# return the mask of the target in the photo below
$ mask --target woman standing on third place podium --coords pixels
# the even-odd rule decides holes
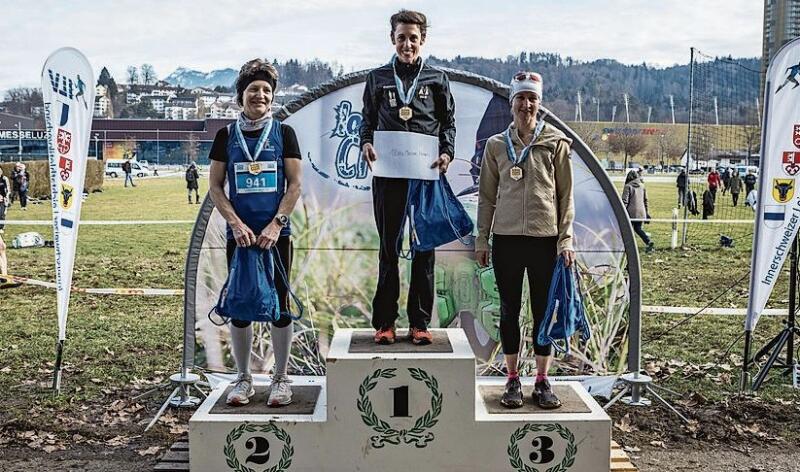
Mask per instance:
[[[227,257],[229,267],[236,247],[258,246],[265,251],[275,246],[278,254],[275,271],[282,265],[289,281],[292,259],[289,217],[300,195],[301,177],[301,155],[294,129],[272,118],[270,109],[278,78],[277,70],[269,63],[259,58],[243,64],[236,82],[237,102],[244,107],[237,121],[219,130],[210,150],[210,196],[217,209],[227,222]],[[268,406],[279,406],[291,403],[292,393],[286,373],[293,333],[292,320],[289,315],[289,292],[281,276],[274,278],[282,316],[272,324],[270,331],[275,361],[268,402]],[[236,319],[235,312],[231,317],[231,329],[232,350],[239,376],[227,397],[227,404],[236,406],[247,404],[254,393],[250,364],[253,332],[252,321]],[[245,178],[254,174],[275,178],[276,187],[252,185],[260,179]],[[228,179],[229,197],[223,190]],[[276,162],[275,166],[264,165]]]
[[[574,210],[572,169],[570,158],[570,138],[538,117],[543,87],[541,75],[531,72],[520,72],[512,78],[510,96],[513,122],[505,132],[493,136],[487,141],[482,162],[479,182],[478,235],[476,241],[476,255],[479,265],[486,267],[489,262],[489,238],[492,234],[491,256],[501,303],[500,335],[508,373],[508,379],[501,403],[510,409],[523,406],[523,395],[517,371],[520,342],[519,322],[523,275],[527,271],[530,287],[531,305],[534,323],[534,343],[547,306],[550,283],[559,253],[568,267],[574,262],[573,231]],[[560,402],[552,390],[547,375],[552,359],[552,346],[535,344],[537,373],[533,396],[541,408],[559,408]]]
[[[438,168],[441,173],[445,173],[454,154],[455,134],[455,106],[447,77],[443,72],[426,64],[420,54],[426,39],[427,19],[422,13],[402,10],[390,18],[391,30],[390,37],[396,53],[390,63],[373,70],[368,74],[363,99],[363,119],[360,131],[362,155],[371,167],[376,160],[391,159],[389,155],[382,155],[373,146],[376,131],[407,132],[403,139],[413,140],[432,136],[438,139],[438,158],[431,163],[430,168]],[[398,316],[398,301],[400,284],[396,243],[405,215],[408,184],[408,179],[374,176],[372,181],[373,209],[380,240],[379,273],[376,292],[372,304],[372,324],[376,331],[374,339],[377,344],[390,344],[395,342],[395,322]],[[416,252],[413,257],[407,307],[412,343],[420,345],[431,344],[432,338],[427,328],[431,319],[434,297],[434,250]]]

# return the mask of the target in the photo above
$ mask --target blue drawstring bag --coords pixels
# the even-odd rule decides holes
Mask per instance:
[[[276,287],[273,260],[277,260],[277,269],[288,289],[289,284],[279,256],[271,251],[277,251],[274,247],[268,252],[256,246],[250,247],[236,247],[231,263],[229,274],[221,292],[217,304],[208,315],[211,320],[211,313],[215,313],[224,320],[223,324],[232,319],[255,322],[276,322],[281,316],[280,307]],[[288,315],[295,321],[303,315],[303,308],[298,299],[289,287],[289,293],[299,308],[299,316]]]
[[[548,295],[548,302],[544,317],[540,325],[537,340],[538,344],[543,345],[552,344],[557,351],[570,354],[570,339],[577,331],[581,331],[581,339],[584,343],[591,337],[591,331],[582,301],[579,278],[574,269],[565,266],[563,256],[559,256],[552,277]],[[558,344],[557,340],[564,340],[565,346],[564,349]]]
[[[408,185],[407,200],[404,221],[397,239],[397,250],[401,257],[411,259],[415,252],[431,251],[440,246],[457,240],[466,245],[471,244],[470,236],[474,228],[474,224],[461,203],[455,196],[444,175],[440,175],[439,180],[426,180],[410,179]],[[406,217],[410,224],[409,230],[411,243],[409,251],[404,253],[402,246]]]

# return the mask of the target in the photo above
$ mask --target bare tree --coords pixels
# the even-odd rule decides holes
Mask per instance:
[[[608,144],[611,151],[615,153],[624,153],[624,161],[623,168],[627,169],[628,165],[628,159],[634,157],[643,151],[647,146],[647,139],[642,135],[637,133],[635,129],[629,128],[625,128],[608,136]]]
[[[199,142],[197,138],[194,133],[189,133],[189,137],[188,140],[183,142],[181,146],[183,153],[186,157],[186,161],[185,164],[188,165],[192,162],[196,162],[199,154]]]
[[[152,65],[147,63],[141,65],[140,69],[142,82],[144,85],[148,85],[156,83],[157,77],[155,71]]]
[[[13,114],[29,117],[33,117],[35,108],[43,107],[43,100],[41,90],[37,88],[18,87],[6,91],[4,105],[7,112]]]
[[[127,69],[127,83],[130,85],[134,85],[138,83],[139,81],[139,75],[138,68],[135,66],[128,66]]]

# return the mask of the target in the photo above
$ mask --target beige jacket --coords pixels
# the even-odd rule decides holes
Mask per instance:
[[[524,177],[517,182],[510,178],[511,161],[508,156],[504,135],[498,134],[489,138],[485,148],[480,173],[478,215],[478,235],[476,241],[476,251],[489,249],[488,241],[491,233],[506,235],[522,235],[540,237],[558,236],[558,252],[568,249],[573,250],[573,222],[574,218],[573,181],[570,153],[571,139],[550,124],[546,124],[536,141],[531,153],[522,165]],[[524,147],[512,122],[509,128],[515,150],[519,155]]]

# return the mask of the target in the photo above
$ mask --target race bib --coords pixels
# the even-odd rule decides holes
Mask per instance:
[[[254,162],[243,162],[234,164],[234,168],[236,179],[236,192],[240,194],[257,193],[268,193],[277,191],[277,161],[256,161]]]

